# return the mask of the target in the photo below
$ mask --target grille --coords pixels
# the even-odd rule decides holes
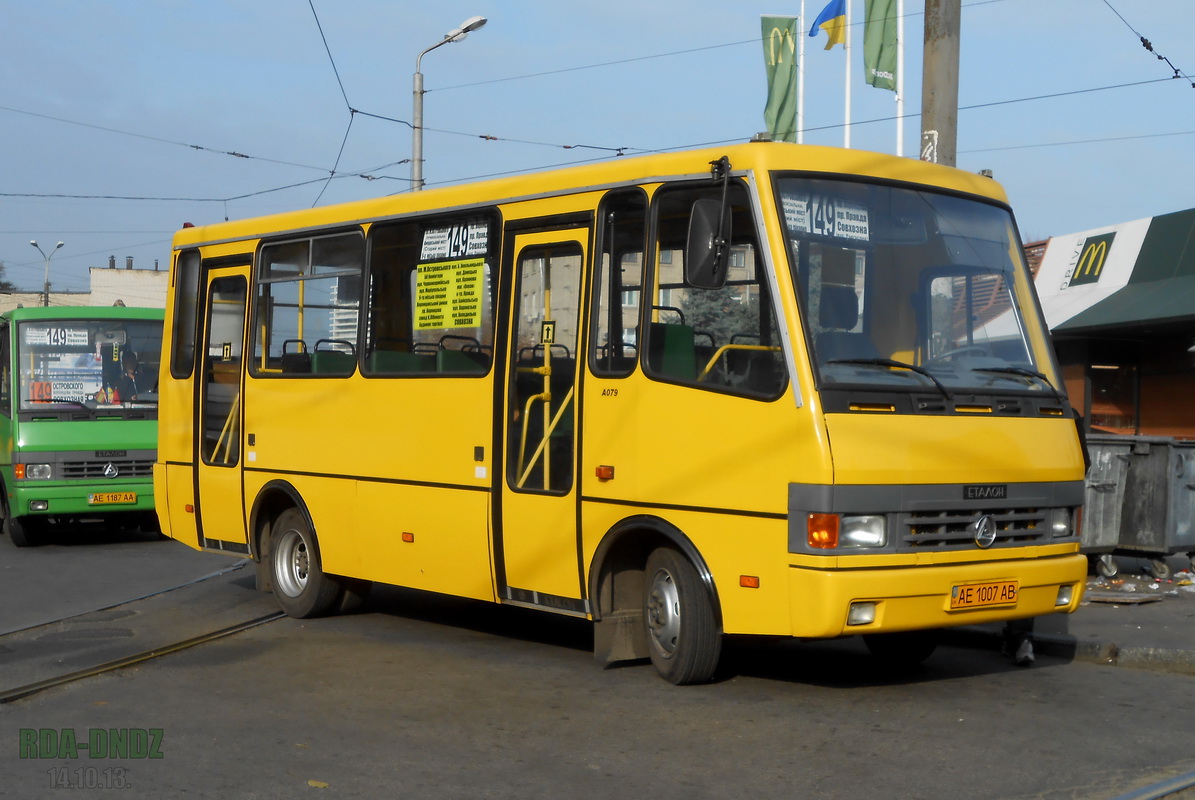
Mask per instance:
[[[995,510],[946,511],[942,512],[914,512],[901,515],[904,545],[908,548],[969,549],[975,547],[974,532],[971,526],[983,515],[989,515],[996,526],[996,538],[993,546],[1010,545],[1022,546],[1028,544],[1047,542],[1050,530],[1045,523],[1045,511],[1041,509],[1000,509]]]
[[[119,471],[119,478],[152,477],[152,459],[128,461],[114,460],[101,460],[64,462],[62,466],[62,476],[66,479],[105,479],[104,471],[107,464],[113,464]]]

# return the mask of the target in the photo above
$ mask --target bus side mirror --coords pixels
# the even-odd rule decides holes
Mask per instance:
[[[695,201],[692,208],[684,257],[685,280],[691,286],[707,289],[719,289],[725,284],[729,259],[729,243],[731,239],[731,220],[729,208],[720,200],[706,198]]]

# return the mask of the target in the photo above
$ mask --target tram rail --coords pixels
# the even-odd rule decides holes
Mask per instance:
[[[0,706],[49,689],[121,669],[227,637],[281,619],[286,615],[274,605],[273,597],[237,583],[240,564],[194,580],[102,608],[0,633],[0,649],[5,667],[0,676]]]

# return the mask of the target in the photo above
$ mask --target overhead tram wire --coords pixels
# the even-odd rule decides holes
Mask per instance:
[[[315,8],[313,0],[309,0],[309,6],[312,12],[318,30],[346,106],[349,112],[349,120],[336,158],[327,180],[312,204],[313,208],[317,205],[336,173],[351,131],[356,112],[349,100],[337,66]]]
[[[185,198],[133,197],[106,195],[88,195],[21,193],[0,193],[0,197],[37,197],[77,199],[126,200],[132,201],[147,200],[166,202],[227,202],[289,189],[341,177],[355,176],[370,180],[386,179],[395,180],[409,180],[391,176],[381,176],[364,173],[339,172],[325,168],[251,155],[234,151],[224,150],[110,128],[8,107],[0,106],[2,110],[105,131],[189,148],[195,150],[227,155],[239,158],[315,170],[329,174],[328,178],[302,182],[224,198]],[[614,147],[591,145],[560,144],[438,129],[428,129],[450,135],[465,136],[491,141],[518,143],[562,149],[587,149],[602,150],[619,156],[631,151],[641,153],[666,152],[682,149],[686,147],[711,146],[739,141],[738,137],[729,139],[665,148]],[[596,68],[634,61],[684,54],[722,47],[757,43],[754,39],[724,44],[603,63],[481,82],[486,83],[514,80],[571,71]],[[960,108],[964,110],[1088,92],[1146,84],[1159,80],[1081,90],[1070,92],[982,104]],[[352,115],[361,115],[384,121],[412,127],[409,121],[352,108],[333,60],[333,68],[344,99]],[[465,178],[459,180],[475,180],[480,178],[523,173],[541,169],[556,168],[573,164],[587,163],[601,159],[583,159],[561,164],[536,166],[522,169]],[[967,8],[1003,2],[1008,0],[979,0],[963,6]],[[871,120],[855,121],[856,125],[895,120],[895,115]],[[479,85],[473,83],[444,87],[440,91]],[[839,124],[824,126],[812,130],[830,130],[843,127]],[[405,159],[386,165],[394,166],[410,162]],[[917,114],[905,114],[905,118],[915,118]],[[342,153],[348,133],[340,146]],[[918,16],[916,11],[905,16]],[[320,25],[321,38],[324,33]]]
[[[1144,134],[1128,136],[1110,137],[1031,144],[1004,146],[1000,147],[982,148],[960,151],[959,154],[970,153],[998,152],[1003,151],[1091,144],[1171,137],[1195,135],[1195,131],[1180,131],[1166,133]]]
[[[135,138],[243,159],[313,170],[328,174],[327,181],[334,177],[356,176],[371,180],[380,178],[369,174],[340,172],[322,167],[280,160],[138,133],[0,105],[0,110]],[[173,198],[24,193],[0,193],[0,197],[44,197],[48,198],[180,202],[224,202],[293,188],[318,181],[309,181],[227,198]],[[482,139],[486,141],[505,142],[563,149],[589,149],[605,151],[619,156],[631,151],[640,153],[663,152],[662,150],[627,146],[607,146],[551,143],[503,137],[490,134],[428,129],[440,133]],[[603,63],[482,82],[486,83],[515,80],[551,74],[595,68],[630,62],[685,54],[724,47],[757,43],[757,38],[747,40]],[[352,107],[313,5],[313,0],[309,0],[321,37],[325,44],[341,94],[351,115],[359,115],[411,127],[410,121],[364,111]],[[965,5],[970,7],[1008,1],[1004,0],[980,0]],[[481,84],[474,83],[443,87],[437,92]],[[536,167],[502,174],[511,174],[552,167]],[[410,160],[393,162],[390,166],[397,166]],[[341,146],[341,154],[348,134],[347,130]],[[380,176],[394,180],[405,180],[388,176]]]
[[[0,110],[101,131],[114,134],[182,147],[193,150],[228,156],[246,160],[251,160],[305,169],[313,169],[326,172],[325,168],[242,153],[237,151],[225,150],[118,129],[5,106],[0,106]]]
[[[1182,71],[1172,63],[1170,59],[1155,50],[1151,41],[1134,28],[1116,8],[1107,0],[1102,0],[1108,7],[1138,39],[1144,48],[1159,60],[1165,62],[1173,72],[1172,78],[1183,78],[1195,89],[1195,80],[1188,74]]]
[[[172,202],[212,202],[227,203],[330,180],[326,178],[318,178],[277,187],[225,197],[211,198],[69,194],[65,193],[36,193],[0,192],[0,197],[29,198],[88,199],[101,200]],[[1171,81],[1170,77],[1084,89],[962,106],[960,111],[1070,96],[1122,88],[1129,88]],[[585,148],[606,150],[621,155],[630,150],[643,153],[659,153],[701,147],[716,146],[741,141],[739,137],[661,148],[606,148],[588,145],[562,145],[527,141],[523,143],[565,149]],[[594,162],[604,159],[594,158],[466,177],[454,182],[484,179]],[[369,174],[389,167],[409,163],[406,158],[367,171],[337,173],[333,177],[360,177],[371,181],[380,179],[403,180],[408,179]],[[851,124],[862,125],[896,120],[895,115],[856,121]],[[456,135],[478,136],[503,141],[519,142],[524,140],[518,140],[448,131],[439,131]],[[358,111],[357,113],[388,121],[409,124],[404,121]],[[814,131],[834,130],[843,127],[841,123],[808,129]],[[327,172],[326,168],[295,164],[286,165]],[[129,133],[129,135],[165,142],[169,140]],[[48,117],[59,121],[91,127],[98,127],[72,121]],[[905,113],[905,118],[912,119],[919,117],[919,113]],[[0,106],[0,110],[7,110],[30,114],[25,112]],[[127,132],[105,129],[116,134]],[[999,2],[1003,0],[985,0],[989,2]],[[252,156],[240,156],[244,158],[257,158]],[[283,165],[287,162],[272,161]],[[183,145],[208,150],[196,146]]]

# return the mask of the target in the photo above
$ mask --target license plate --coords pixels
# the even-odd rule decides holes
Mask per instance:
[[[1013,605],[1017,603],[1019,585],[1017,581],[998,581],[994,582],[958,585],[953,587],[950,606],[952,610],[1004,605]]]
[[[106,493],[93,493],[88,495],[88,504],[93,505],[122,504],[137,503],[137,492],[108,492]]]

